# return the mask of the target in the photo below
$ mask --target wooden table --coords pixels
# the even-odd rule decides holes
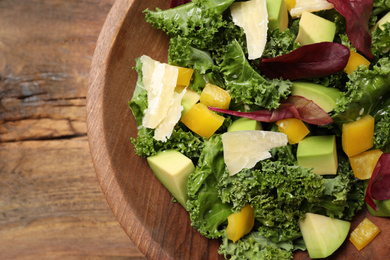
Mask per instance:
[[[118,223],[107,204],[96,178],[89,150],[86,129],[86,113],[85,109],[89,70],[97,39],[106,17],[115,0],[0,0],[0,259],[117,259],[145,259],[127,236]]]

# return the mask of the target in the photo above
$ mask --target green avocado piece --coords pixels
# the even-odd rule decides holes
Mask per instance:
[[[181,153],[175,150],[165,150],[147,158],[147,162],[156,176],[160,181],[170,192],[183,207],[186,208],[187,194],[187,189],[186,184],[189,174],[195,170],[195,167],[191,159],[190,159]]]
[[[333,42],[335,36],[336,28],[335,23],[325,19],[319,16],[306,11],[304,11],[301,16],[299,24],[299,28],[297,37],[295,41],[301,45],[312,44],[322,42]]]
[[[298,143],[297,153],[297,157],[298,165],[307,168],[313,168],[313,172],[319,175],[335,175],[337,172],[338,163],[337,154],[336,143],[336,139],[334,135],[325,135],[321,136],[310,136],[305,138]]]
[[[350,228],[350,222],[312,213],[306,213],[305,218],[299,222],[299,226],[309,254],[310,258],[314,259],[317,258],[323,258],[327,257],[331,255],[342,245],[346,238],[349,232]]]
[[[182,115],[183,115],[195,104],[200,100],[200,95],[196,92],[187,88],[187,89],[182,99],[181,104],[183,107]]]
[[[321,85],[309,82],[296,81],[292,83],[291,91],[292,95],[298,95],[306,98],[307,99],[311,100],[320,107],[327,113],[333,110],[337,106],[336,103],[337,99],[341,96],[341,91],[335,88],[330,87],[326,87]]]
[[[252,119],[246,118],[240,118],[236,120],[228,127],[227,131],[230,132],[236,131],[255,130],[262,130],[262,126],[260,122]]]
[[[285,30],[288,26],[288,20],[289,22],[287,7],[285,1],[286,0],[266,0],[267,11],[268,15],[269,24],[268,25],[269,29],[274,30],[279,28],[280,32],[281,31]]]

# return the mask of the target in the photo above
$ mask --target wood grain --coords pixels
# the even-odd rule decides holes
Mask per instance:
[[[146,259],[124,232],[108,205],[97,180],[91,158],[88,144],[85,107],[89,73],[97,40],[107,15],[115,0],[29,0],[0,0],[0,259]]]

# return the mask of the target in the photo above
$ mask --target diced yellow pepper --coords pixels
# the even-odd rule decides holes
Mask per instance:
[[[374,149],[376,150],[370,150],[351,157],[349,158],[352,169],[356,178],[363,180],[370,179],[374,169],[379,159],[383,152],[378,149]]]
[[[222,116],[210,110],[209,110],[207,106],[201,103],[197,103],[190,108],[187,113],[182,116],[181,121],[190,129],[194,132],[203,137],[210,138],[215,132],[223,123],[225,118]]]
[[[375,120],[371,115],[367,115],[354,122],[343,124],[342,129],[342,146],[345,153],[350,157],[356,155],[365,151],[369,149],[373,146],[374,132],[374,126]]]
[[[290,10],[295,7],[296,3],[296,0],[285,0],[285,1],[287,8],[288,11],[292,11]]]
[[[359,251],[362,249],[376,237],[380,232],[379,228],[374,224],[367,218],[365,218],[353,231],[349,239],[355,246]]]
[[[307,127],[302,121],[302,120],[295,118],[287,118],[289,119],[285,119],[277,121],[276,123],[278,126],[279,131],[287,135],[288,140],[290,144],[295,144],[300,142],[306,135],[310,133],[309,129]]]
[[[190,83],[194,70],[189,68],[179,67],[177,68],[179,69],[178,72],[177,85],[179,86],[183,86],[187,87]]]
[[[219,108],[224,109],[228,109],[230,104],[231,98],[229,93],[223,89],[215,85],[208,83],[207,83],[205,87],[202,91],[200,99],[200,102],[206,105],[206,106],[210,106]]]
[[[247,234],[251,231],[254,225],[254,215],[253,208],[248,204],[242,208],[240,212],[236,213],[232,213],[228,218],[228,225],[226,231],[227,237],[235,243],[237,241],[242,237]]]
[[[356,70],[360,65],[364,65],[367,67],[369,67],[370,63],[365,57],[358,53],[352,50],[350,50],[350,56],[347,64],[344,70],[347,74],[352,74],[354,70]]]

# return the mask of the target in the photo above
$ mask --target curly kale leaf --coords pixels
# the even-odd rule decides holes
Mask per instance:
[[[373,5],[372,16],[376,16],[379,15],[384,12],[390,10],[390,1],[388,0],[374,0],[373,3]]]
[[[277,227],[298,230],[297,220],[305,214],[304,207],[305,203],[310,203],[318,201],[324,188],[324,182],[321,176],[315,174],[309,169],[294,165],[287,165],[278,161],[265,160],[260,163],[259,169],[251,170],[245,169],[233,176],[229,176],[226,172],[222,177],[219,182],[220,195],[223,202],[232,204],[235,211],[237,211],[247,203],[251,204],[255,211],[255,217],[262,225],[270,227]]]
[[[223,18],[223,13],[235,0],[207,0],[203,1],[197,0],[190,3],[178,6],[177,7],[164,10],[157,8],[156,11],[145,10],[145,18],[147,22],[151,23],[153,27],[164,30],[169,36],[174,37],[178,35],[190,39],[193,46],[204,49],[213,42],[214,34],[217,33],[219,28],[224,26],[226,23]]]
[[[249,105],[253,105],[270,109],[276,109],[280,104],[280,100],[286,98],[290,93],[291,83],[290,81],[274,80],[268,80],[261,76],[249,63],[238,41],[235,40],[228,44],[222,57],[222,61],[219,65],[221,69],[221,72],[225,81],[226,89],[230,93],[232,100],[237,103],[243,103]]]
[[[270,150],[270,152],[274,161],[278,160],[284,164],[289,165],[297,165],[297,160],[295,155],[296,155],[297,146],[289,144],[287,144],[287,145],[274,148]],[[277,126],[273,125],[271,129],[271,131],[277,132]]]
[[[217,69],[209,51],[204,51],[197,48],[191,46],[191,41],[188,39],[180,36],[176,36],[171,38],[169,43],[168,58],[168,63],[174,65],[184,67],[191,68],[197,71],[198,73],[205,74],[212,71]]]
[[[229,255],[228,259],[233,260],[261,259],[267,260],[280,259],[292,259],[294,246],[292,242],[282,242],[276,243],[263,236],[258,232],[253,232],[234,243],[226,237],[224,237],[220,246],[219,250],[219,254],[223,254],[226,259]]]
[[[380,149],[384,152],[390,152],[390,97],[387,97],[379,106],[379,108],[377,112],[373,115],[375,119],[374,138],[374,148],[379,149]]]
[[[142,127],[138,129],[138,134],[137,138],[131,138],[131,141],[135,148],[135,153],[142,157],[146,157],[154,155],[158,152],[169,149],[174,149],[180,152],[190,158],[196,159],[200,156],[200,152],[204,145],[203,138],[193,134],[191,131],[185,131],[178,123],[175,127],[170,138],[166,142],[158,141],[153,138],[154,134],[154,130],[148,128]]]
[[[390,114],[388,113],[382,117],[375,125],[374,138],[374,147],[378,149],[381,149],[382,151],[387,153],[390,152]]]
[[[218,188],[217,186],[218,180],[225,170],[225,166],[223,158],[222,140],[220,135],[214,135],[209,140],[205,141],[205,145],[203,149],[194,172],[190,174],[187,183],[187,190],[188,194],[187,207],[192,224],[201,234],[209,238],[219,238],[224,234],[224,230],[222,224],[226,223],[228,217],[232,212],[231,205],[222,202],[218,195]]]
[[[390,48],[390,23],[386,23],[382,25],[382,29],[378,27],[373,31],[372,36],[372,49],[373,53],[376,58],[386,56],[388,57]]]
[[[296,34],[292,32],[289,28],[286,28],[283,32],[278,29],[271,31],[267,36],[267,42],[262,56],[268,58],[272,58],[278,56],[283,55],[290,52],[295,49],[299,46],[299,44],[295,42],[296,36]]]
[[[232,19],[231,12],[227,12],[223,15],[226,22],[225,26],[220,28],[218,33],[215,35],[214,40],[212,44],[209,48],[213,54],[213,58],[216,62],[218,64],[222,62],[221,57],[225,51],[226,47],[230,42],[235,41],[239,44],[244,54],[246,55],[248,54],[247,45],[247,41],[245,33],[242,27],[235,25]]]
[[[343,157],[339,157],[339,165],[338,174],[334,176],[327,176],[325,179],[325,188],[320,201],[311,205],[311,209],[307,209],[311,212],[350,221],[355,215],[357,211],[361,209],[364,203],[364,182],[356,178],[355,178],[352,170],[350,166],[348,158]]]
[[[388,57],[382,58],[370,69],[364,66],[360,67],[351,74],[349,76],[349,80],[346,84],[347,91],[345,93],[337,102],[337,107],[335,110],[333,117],[334,121],[339,124],[355,121],[360,116],[372,113],[375,111],[378,101],[390,93],[390,61]]]

